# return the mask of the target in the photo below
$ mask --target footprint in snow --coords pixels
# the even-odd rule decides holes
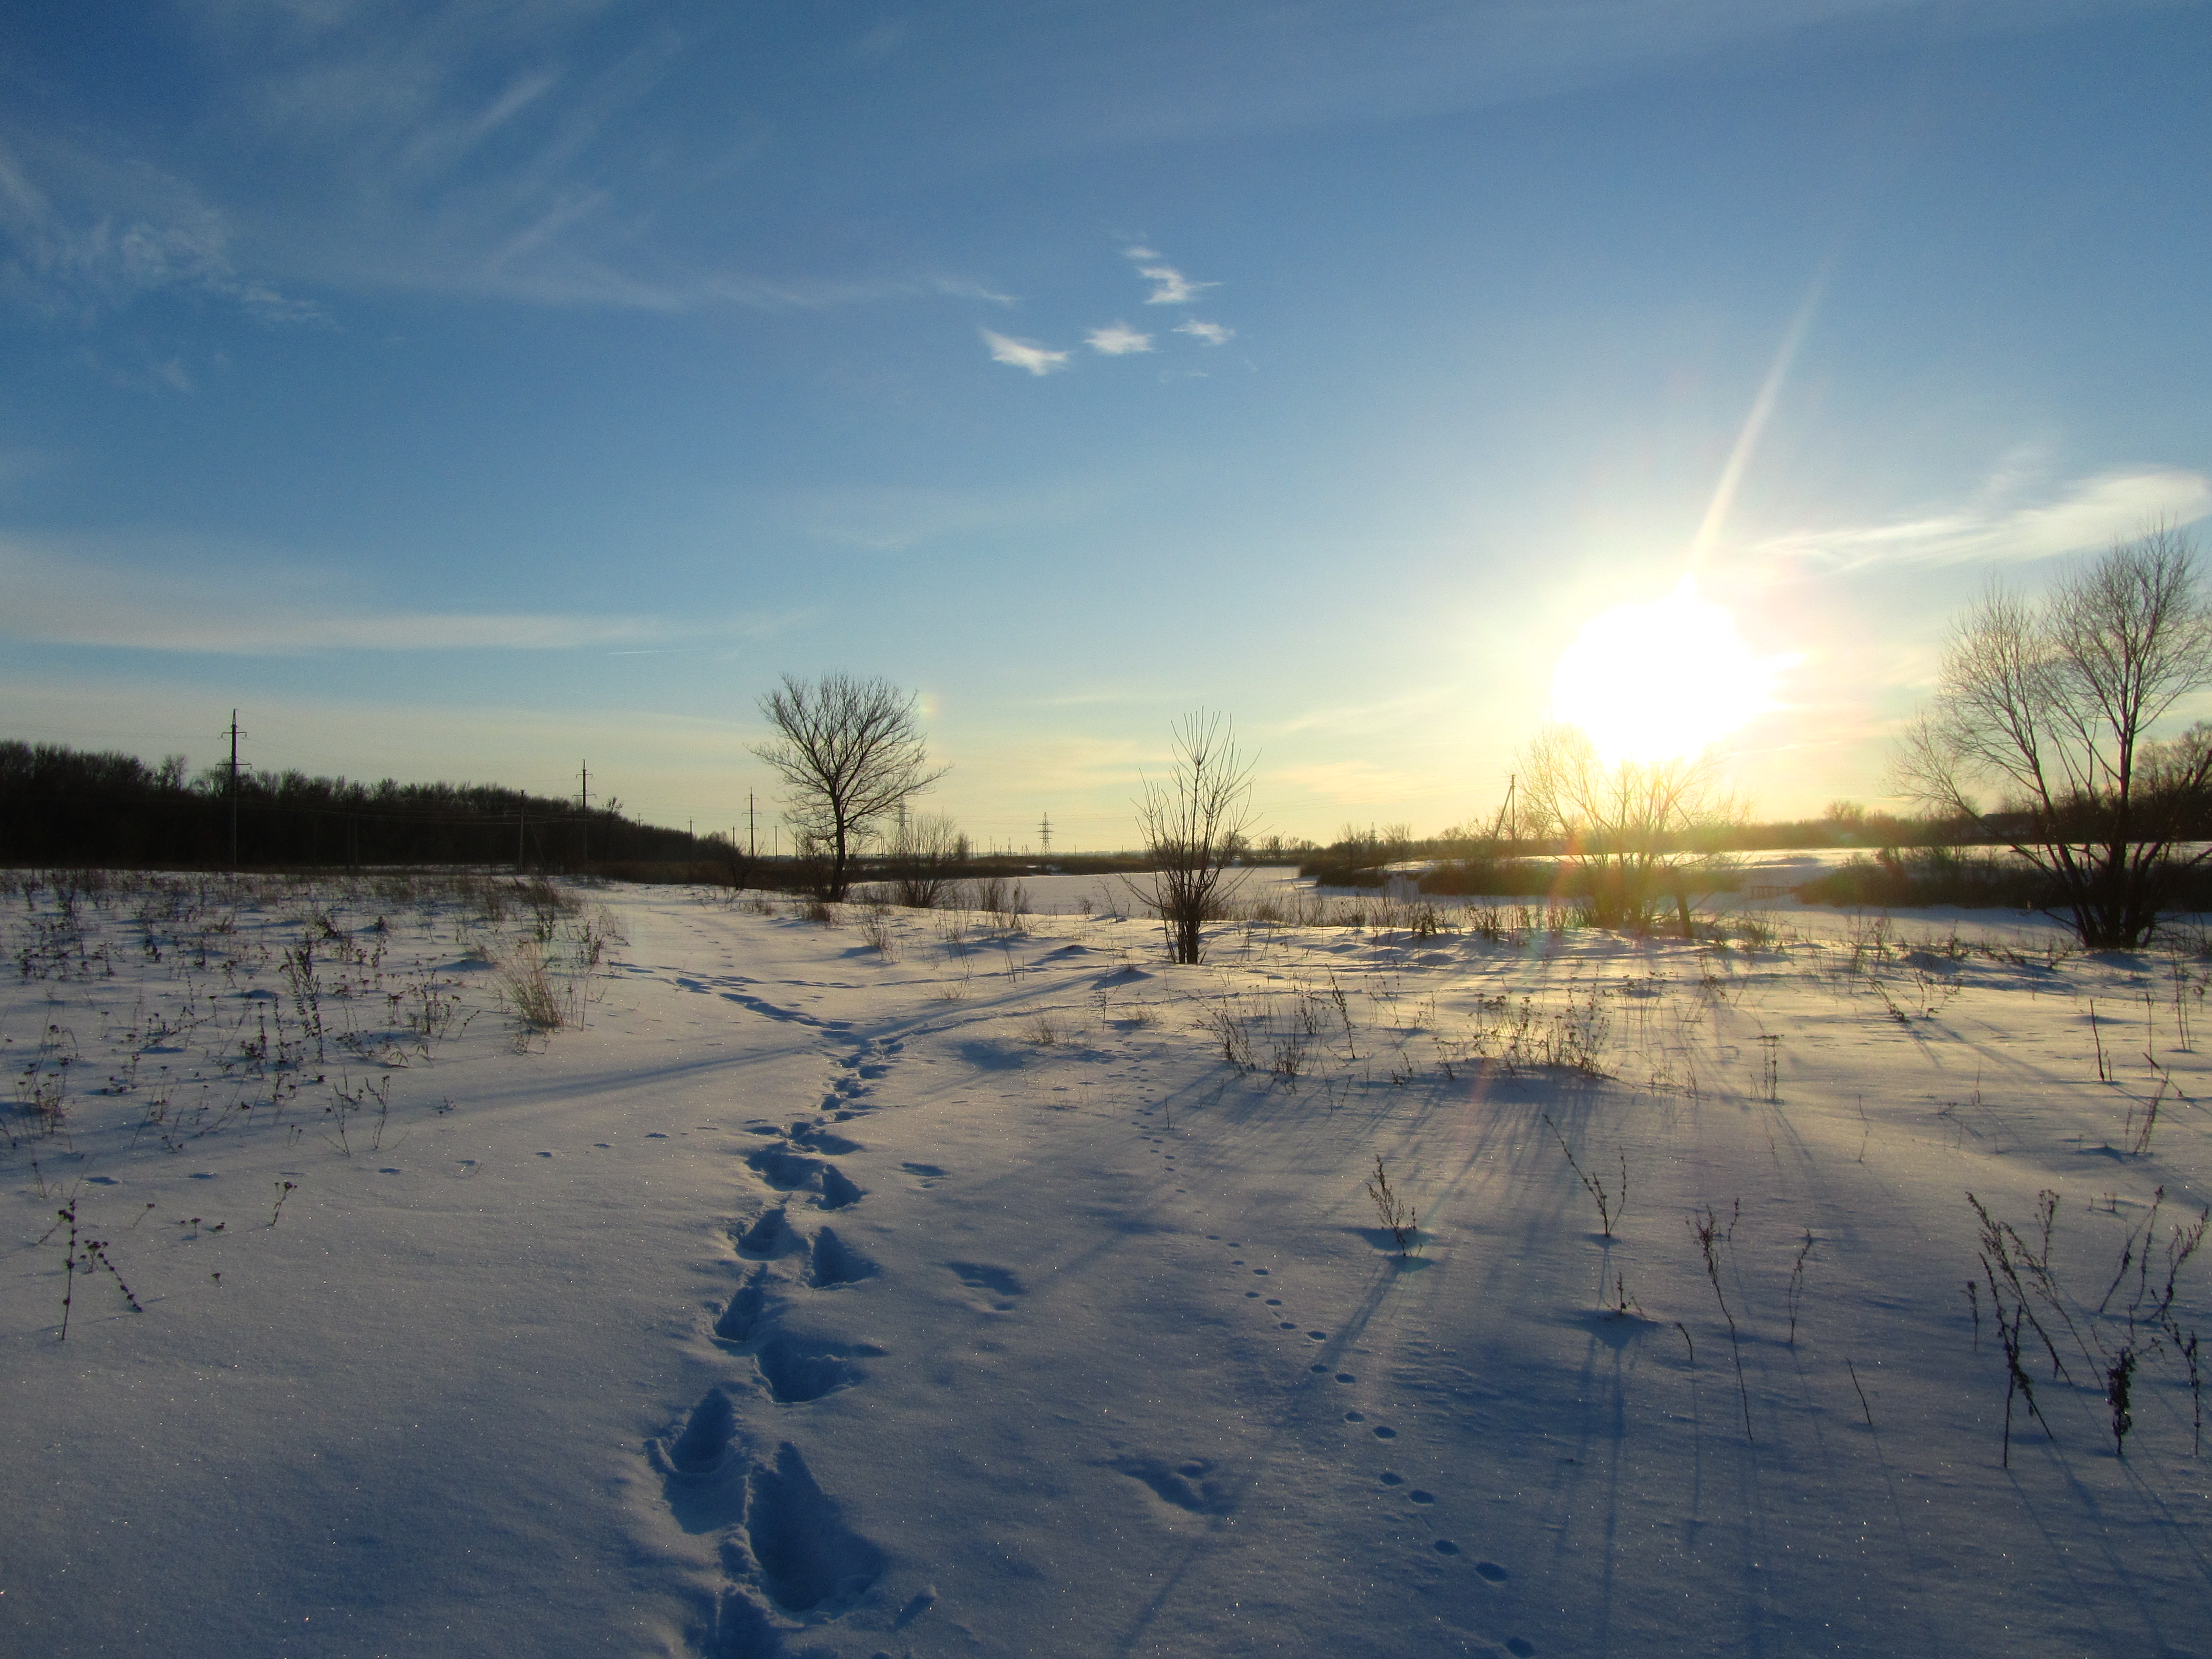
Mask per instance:
[[[710,1388],[690,1413],[681,1433],[654,1443],[658,1461],[672,1476],[695,1480],[719,1473],[726,1466],[737,1447],[738,1430],[736,1411],[727,1395],[718,1386]]]
[[[823,1492],[799,1449],[787,1441],[780,1446],[774,1468],[757,1465],[752,1471],[745,1527],[763,1587],[775,1607],[788,1613],[832,1616],[852,1607],[880,1577],[885,1562],[880,1549],[845,1526],[839,1506]]]
[[[791,1191],[818,1186],[818,1171],[823,1167],[818,1159],[799,1155],[781,1141],[758,1147],[745,1155],[744,1162],[769,1185],[781,1190]]]
[[[789,1138],[794,1145],[804,1146],[807,1151],[833,1157],[865,1150],[862,1144],[852,1140],[819,1125],[801,1121],[793,1124]]]
[[[757,1257],[767,1257],[781,1254],[790,1243],[796,1242],[795,1235],[789,1235],[785,1211],[780,1206],[765,1211],[735,1237],[735,1246],[742,1255]]]
[[[827,1288],[853,1284],[874,1275],[878,1271],[877,1264],[840,1238],[833,1229],[824,1226],[816,1235],[811,1253],[811,1279],[814,1287]]]
[[[786,1638],[799,1638],[851,1609],[881,1578],[886,1562],[879,1548],[847,1525],[840,1506],[822,1491],[798,1449],[785,1442],[772,1465],[753,1462],[745,1480],[742,1518],[724,1534],[721,1553],[731,1580],[717,1600],[713,1630],[706,1633],[705,1651],[730,1659],[777,1659],[787,1652]],[[927,1610],[936,1599],[931,1589],[911,1598],[900,1615],[901,1627]],[[810,1644],[807,1654],[823,1651]]]
[[[717,1318],[712,1330],[715,1338],[737,1346],[747,1342],[764,1325],[769,1311],[769,1269],[764,1266],[755,1268]]]
[[[1021,1295],[1024,1288],[1017,1274],[1011,1270],[990,1264],[949,1261],[945,1265],[964,1285],[987,1291],[996,1297],[1009,1298]],[[1011,1300],[1000,1299],[991,1304],[993,1311],[1010,1311],[1014,1304]]]
[[[786,1405],[810,1403],[864,1379],[866,1373],[854,1359],[881,1357],[884,1351],[870,1345],[839,1345],[777,1331],[761,1342],[753,1357],[757,1370],[775,1403]]]
[[[1139,1480],[1163,1502],[1194,1514],[1218,1516],[1231,1514],[1236,1507],[1235,1494],[1226,1481],[1212,1478],[1218,1465],[1209,1460],[1191,1459],[1173,1462],[1154,1456],[1134,1455],[1109,1460],[1104,1466]]]
[[[823,1165],[820,1171],[821,1194],[815,1201],[818,1207],[826,1210],[842,1209],[858,1202],[865,1194],[865,1191],[833,1165]]]

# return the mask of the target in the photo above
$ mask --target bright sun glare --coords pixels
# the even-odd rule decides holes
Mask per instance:
[[[1695,754],[1770,708],[1776,663],[1753,654],[1729,611],[1701,596],[1688,578],[1661,599],[1620,605],[1589,620],[1562,655],[1554,673],[1553,717],[1582,727],[1607,761],[1655,761]]]

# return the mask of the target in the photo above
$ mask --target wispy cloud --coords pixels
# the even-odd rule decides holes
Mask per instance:
[[[1172,331],[1191,336],[1211,345],[1220,346],[1234,336],[1235,331],[1218,324],[1194,319],[1189,319],[1176,326]]]
[[[1175,268],[1164,265],[1140,267],[1139,276],[1155,283],[1154,291],[1146,297],[1146,303],[1155,305],[1181,305],[1191,303],[1203,291],[1220,285],[1217,283],[1195,281],[1186,276]]]
[[[1013,338],[984,327],[977,331],[988,347],[992,360],[1025,370],[1033,375],[1041,376],[1066,367],[1070,355],[1069,351],[1050,349],[1031,342]]]
[[[1146,246],[1134,245],[1123,249],[1124,256],[1132,260],[1157,260],[1163,257],[1159,252]]]
[[[283,294],[270,282],[241,270],[233,259],[228,222],[183,181],[142,164],[116,164],[66,149],[51,153],[42,171],[58,177],[43,183],[23,153],[0,141],[0,287],[37,310],[87,316],[118,307],[137,296],[169,289],[227,299],[251,317],[270,325],[325,321],[320,306]]]
[[[2027,562],[2105,546],[2162,521],[2185,526],[2212,514],[2212,481],[2198,472],[2176,468],[2118,468],[2075,483],[2048,500],[2022,503],[2001,499],[2014,493],[2009,484],[1997,485],[1976,503],[1881,525],[1793,532],[1744,550],[1752,556],[1795,556],[1839,572],[1888,565],[1954,565],[1975,562]]]
[[[1410,721],[1445,707],[1452,700],[1464,696],[1463,687],[1439,686],[1413,691],[1401,696],[1370,702],[1337,705],[1312,709],[1271,724],[1268,731],[1286,735],[1312,732],[1358,736],[1403,731]]]
[[[969,538],[1009,531],[1065,526],[1094,516],[1111,504],[1115,490],[1099,481],[1079,478],[1002,486],[871,486],[793,493],[777,504],[770,516],[775,529],[794,531],[817,542],[873,553],[895,553],[951,535]]]
[[[101,554],[0,532],[0,582],[10,601],[0,615],[0,635],[29,643],[276,657],[321,649],[380,651],[562,649],[592,646],[641,645],[714,633],[758,634],[775,629],[781,618],[735,618],[719,625],[641,616],[386,609],[363,601],[344,580],[281,569],[289,560],[250,568],[197,547],[174,544]]]
[[[1271,769],[1264,787],[1276,796],[1305,795],[1335,806],[1346,805],[1370,811],[1376,801],[1400,801],[1432,791],[1437,781],[1433,775],[1353,759],[1289,765]]]
[[[795,270],[765,242],[722,235],[729,184],[789,143],[755,84],[699,131],[695,107],[668,88],[712,32],[586,0],[513,0],[437,8],[416,19],[343,3],[210,0],[187,9],[207,119],[190,127],[111,110],[68,119],[39,118],[27,102],[0,107],[0,295],[49,313],[90,317],[164,288],[217,295],[270,323],[323,320],[324,307],[298,291],[470,294],[536,304],[672,312],[716,306],[793,310],[933,296],[1012,303],[972,276],[923,269]]]
[[[1152,336],[1132,329],[1123,323],[1117,322],[1112,325],[1091,331],[1085,337],[1086,342],[1093,350],[1102,355],[1116,356],[1148,352],[1153,350]]]

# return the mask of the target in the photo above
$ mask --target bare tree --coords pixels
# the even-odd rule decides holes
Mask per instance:
[[[2212,623],[2191,541],[2169,526],[2115,545],[2091,567],[2063,579],[2038,604],[1993,586],[1952,629],[1934,702],[1906,732],[1895,769],[1901,788],[1923,805],[1973,823],[2051,879],[2053,914],[2063,914],[2089,948],[2135,948],[2152,933],[2185,877],[2212,849],[2181,844],[2202,832],[2212,802],[2212,727],[2200,723],[2170,740],[2153,738],[2152,728],[2188,696],[2212,684]],[[1976,791],[1995,790],[1999,805],[1984,812]]]
[[[1541,730],[1518,762],[1519,826],[1532,836],[1559,837],[1588,878],[1592,921],[1596,926],[1646,931],[1663,902],[1671,899],[1685,938],[1695,937],[1689,906],[1692,894],[1712,891],[1727,863],[1711,842],[1713,832],[1742,820],[1743,807],[1718,787],[1712,754],[1650,761],[1604,762],[1589,736],[1578,726],[1554,724]]]
[[[1228,720],[1201,710],[1187,716],[1174,730],[1172,769],[1167,781],[1146,779],[1139,809],[1140,840],[1154,866],[1146,883],[1129,882],[1130,891],[1162,919],[1173,962],[1194,964],[1200,961],[1203,923],[1220,916],[1234,882],[1229,872],[1245,847],[1251,822],[1249,799],[1254,763],[1241,753]]]
[[[849,889],[852,856],[883,819],[944,775],[945,769],[929,769],[925,743],[915,716],[915,697],[881,680],[830,672],[811,684],[785,674],[781,685],[763,696],[759,706],[778,736],[752,751],[780,774],[787,788],[785,819],[793,827],[794,851],[818,866],[814,881],[821,897],[842,901]]]

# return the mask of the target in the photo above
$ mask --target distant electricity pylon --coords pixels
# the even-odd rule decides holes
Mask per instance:
[[[229,745],[227,786],[228,826],[228,865],[233,872],[238,869],[238,779],[240,765],[237,745],[241,733],[238,722],[237,711],[234,708],[228,730]]]
[[[1046,856],[1050,855],[1052,833],[1048,811],[1042,816],[1040,826],[1039,836],[1041,854]]]

